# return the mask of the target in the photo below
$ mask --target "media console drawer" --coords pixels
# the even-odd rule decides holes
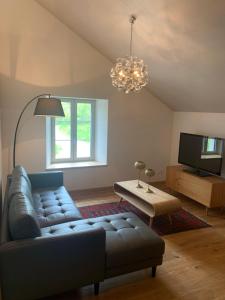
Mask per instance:
[[[179,165],[180,166],[168,166],[167,168],[166,185],[173,190],[182,194],[200,203],[209,208],[225,206],[225,179],[215,176],[200,177],[196,175],[183,170],[183,167]]]

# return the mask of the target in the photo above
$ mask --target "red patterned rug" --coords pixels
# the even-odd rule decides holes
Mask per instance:
[[[155,218],[153,222],[152,229],[160,235],[165,235],[191,230],[210,227],[212,226],[202,220],[187,211],[182,208],[171,215],[172,220],[172,224],[171,224],[167,215],[159,216]],[[120,213],[127,212],[132,212],[134,213],[147,224],[149,224],[149,216],[148,216],[128,202],[124,201],[121,203],[114,202],[112,203],[107,203],[95,205],[80,207],[79,208],[83,218],[89,218]]]

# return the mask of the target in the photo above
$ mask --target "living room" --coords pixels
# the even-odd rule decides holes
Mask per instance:
[[[113,183],[138,179],[139,172],[134,166],[135,161],[144,161],[145,167],[154,170],[154,175],[150,179],[151,183],[158,188],[174,195],[181,200],[183,208],[208,225],[200,229],[184,231],[161,236],[165,243],[165,252],[162,265],[158,267],[156,277],[152,278],[145,269],[106,279],[100,286],[99,296],[95,296],[90,285],[54,296],[48,299],[116,299],[145,299],[151,297],[158,299],[224,299],[224,270],[225,258],[224,251],[225,223],[223,206],[210,208],[206,216],[205,206],[182,195],[175,193],[166,187],[167,167],[178,165],[180,132],[205,136],[224,138],[225,105],[223,100],[225,89],[224,82],[224,12],[225,4],[223,0],[174,1],[162,0],[158,1],[50,0],[2,0],[0,14],[1,51],[0,70],[1,136],[1,175],[3,198],[6,190],[7,175],[13,172],[13,145],[15,130],[18,118],[25,105],[37,95],[44,94],[60,98],[62,102],[69,103],[75,99],[85,103],[95,103],[96,118],[95,147],[96,160],[62,160],[52,159],[50,118],[33,117],[33,113],[37,98],[28,106],[20,121],[16,142],[16,165],[21,165],[30,173],[63,171],[64,185],[80,207],[90,205],[120,201],[113,191]],[[131,92],[127,94],[113,86],[110,71],[118,58],[129,54],[130,40],[130,23],[129,18],[133,14],[136,18],[133,28],[133,54],[143,60],[148,68],[148,84],[137,93]],[[141,171],[141,181],[149,182],[149,178]]]

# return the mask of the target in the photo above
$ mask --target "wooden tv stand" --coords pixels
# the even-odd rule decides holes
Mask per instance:
[[[200,177],[195,174],[189,172],[184,170],[183,166],[179,165],[175,166],[168,166],[166,174],[166,185],[173,190],[182,194],[206,206],[206,209],[225,206],[225,179],[215,176]]]

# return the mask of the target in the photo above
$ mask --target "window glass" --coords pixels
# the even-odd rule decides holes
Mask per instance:
[[[77,158],[81,158],[90,157],[91,155],[91,130],[92,114],[92,110],[91,103],[77,103],[77,148],[76,150],[77,154]]]
[[[72,100],[68,100],[62,101],[62,105],[65,113],[65,117],[52,118],[52,141],[51,143],[52,147],[51,151],[52,155],[52,162],[73,161],[82,161],[94,159],[94,155],[93,151],[94,145],[94,140],[92,134],[94,131],[94,127],[93,112],[95,104],[95,101],[86,100],[82,101],[82,100]]]
[[[54,146],[55,144],[54,154],[55,152],[55,159],[67,159],[71,157],[71,103],[69,102],[62,102],[63,109],[65,114],[65,117],[59,117],[55,118],[55,128],[54,133],[55,131],[55,138],[54,136],[55,141]]]

